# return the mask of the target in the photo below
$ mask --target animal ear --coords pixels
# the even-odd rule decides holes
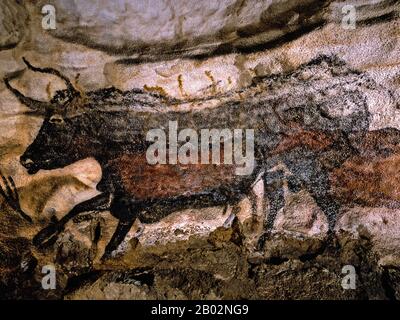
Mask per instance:
[[[24,57],[22,59],[29,69],[36,72],[46,73],[51,74],[57,76],[63,80],[65,80],[64,81],[71,96],[78,96],[80,95],[79,91],[75,89],[70,80],[60,72],[58,70],[51,68],[39,68],[31,65],[29,61]]]
[[[6,87],[17,97],[20,102],[36,112],[36,113],[41,114],[45,114],[47,110],[52,109],[54,109],[54,107],[51,103],[47,102],[39,101],[33,99],[25,96],[20,92],[16,89],[10,85],[10,81],[20,76],[26,70],[20,70],[18,71],[8,75],[4,80]]]

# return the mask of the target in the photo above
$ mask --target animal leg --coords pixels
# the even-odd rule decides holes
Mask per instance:
[[[227,228],[231,227],[233,222],[237,215],[240,211],[240,207],[237,205],[235,205],[232,210],[232,211],[228,217],[223,224],[224,228]]]
[[[102,257],[102,260],[105,260],[111,257],[112,257],[112,252],[116,250],[121,243],[125,238],[127,234],[130,230],[136,218],[132,218],[134,219],[126,220],[120,220],[116,229],[111,239],[107,245],[105,249],[105,251]]]
[[[249,192],[248,197],[251,205],[252,215],[252,216],[256,216],[257,214],[257,196],[252,188]]]
[[[283,208],[285,203],[284,198],[283,182],[284,176],[284,172],[280,170],[273,172],[267,172],[264,176],[264,208],[266,208],[265,200],[268,200],[270,208],[265,220],[264,221],[264,230],[270,231],[273,227],[275,220],[277,214],[280,209]]]
[[[145,229],[145,225],[141,223],[139,219],[138,218],[139,223],[139,227],[134,236],[135,238],[139,238],[143,233]]]
[[[334,200],[332,196],[331,196],[326,193],[321,195],[314,191],[315,186],[309,186],[311,187],[307,187],[307,188],[315,200],[318,206],[319,206],[326,216],[328,221],[328,233],[331,234],[333,233],[337,218],[340,209],[340,205]]]
[[[258,206],[258,202],[257,204],[258,198],[253,188],[252,188],[249,193],[248,196],[251,206],[251,229],[254,231],[258,224],[258,211],[257,213]]]
[[[109,259],[112,255],[113,251],[115,251],[125,238],[138,216],[138,215],[143,208],[143,203],[137,202],[134,199],[128,198],[123,194],[116,194],[113,200],[111,205],[110,212],[113,216],[117,218],[119,222],[116,228],[112,237],[109,242],[106,246],[104,253],[101,259],[104,260]]]
[[[301,182],[314,199],[326,216],[328,221],[329,233],[333,232],[335,225],[337,216],[340,209],[340,205],[336,201],[329,193],[330,188],[328,172],[314,160],[310,159],[303,159],[302,161],[286,163],[291,171]]]
[[[33,239],[33,245],[40,247],[46,247],[54,243],[58,234],[63,230],[65,224],[71,219],[76,216],[80,213],[88,211],[104,211],[110,209],[110,199],[111,195],[108,193],[103,193],[95,197],[74,206],[72,210],[61,219],[57,222],[51,224],[40,231]]]
[[[266,172],[263,177],[264,187],[264,207],[265,215],[264,222],[263,226],[264,232],[260,237],[258,241],[257,248],[260,250],[262,250],[267,239],[273,227],[277,214],[281,208],[283,208],[285,204],[283,185],[284,172],[281,170],[276,170],[278,171]],[[267,205],[266,207],[267,199],[269,203],[269,213],[266,212]]]
[[[255,193],[253,188],[250,188],[248,195],[247,195],[251,205],[251,211],[253,222],[255,222],[257,218],[257,196]],[[229,227],[231,226],[234,219],[240,211],[241,209],[237,202],[235,203],[232,209],[231,213],[225,221],[224,223],[224,227]],[[227,211],[229,204],[227,204],[224,208],[223,214],[225,214]]]

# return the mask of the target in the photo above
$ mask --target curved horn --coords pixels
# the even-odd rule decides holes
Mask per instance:
[[[17,97],[20,102],[28,107],[33,110],[39,113],[44,113],[45,111],[53,108],[53,105],[48,102],[38,101],[31,98],[25,96],[20,92],[14,88],[10,85],[9,81],[21,75],[24,71],[25,70],[22,70],[15,72],[5,78],[4,79],[5,84],[8,89]]]
[[[79,95],[79,91],[75,89],[69,79],[57,70],[52,68],[40,68],[32,66],[29,61],[27,61],[25,57],[22,58],[27,67],[33,71],[38,72],[52,74],[59,77],[59,78],[63,79],[66,84],[68,91],[75,94],[75,95]]]

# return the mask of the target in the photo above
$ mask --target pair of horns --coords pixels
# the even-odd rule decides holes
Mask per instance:
[[[20,76],[25,70],[19,70],[7,76],[4,80],[6,87],[17,97],[20,102],[35,111],[41,113],[46,110],[53,109],[55,106],[49,102],[38,101],[31,98],[25,96],[20,92],[14,88],[10,85],[10,81]],[[52,68],[40,68],[32,66],[25,58],[22,58],[27,67],[32,71],[50,74],[57,76],[62,79],[65,83],[67,87],[67,91],[73,96],[79,95],[79,93],[73,86],[69,79],[58,71]]]

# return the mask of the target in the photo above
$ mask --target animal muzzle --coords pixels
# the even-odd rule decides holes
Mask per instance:
[[[20,157],[20,163],[26,168],[28,173],[30,174],[34,174],[39,171],[40,168],[38,166],[33,160],[28,157],[27,157],[23,155],[23,156]]]

